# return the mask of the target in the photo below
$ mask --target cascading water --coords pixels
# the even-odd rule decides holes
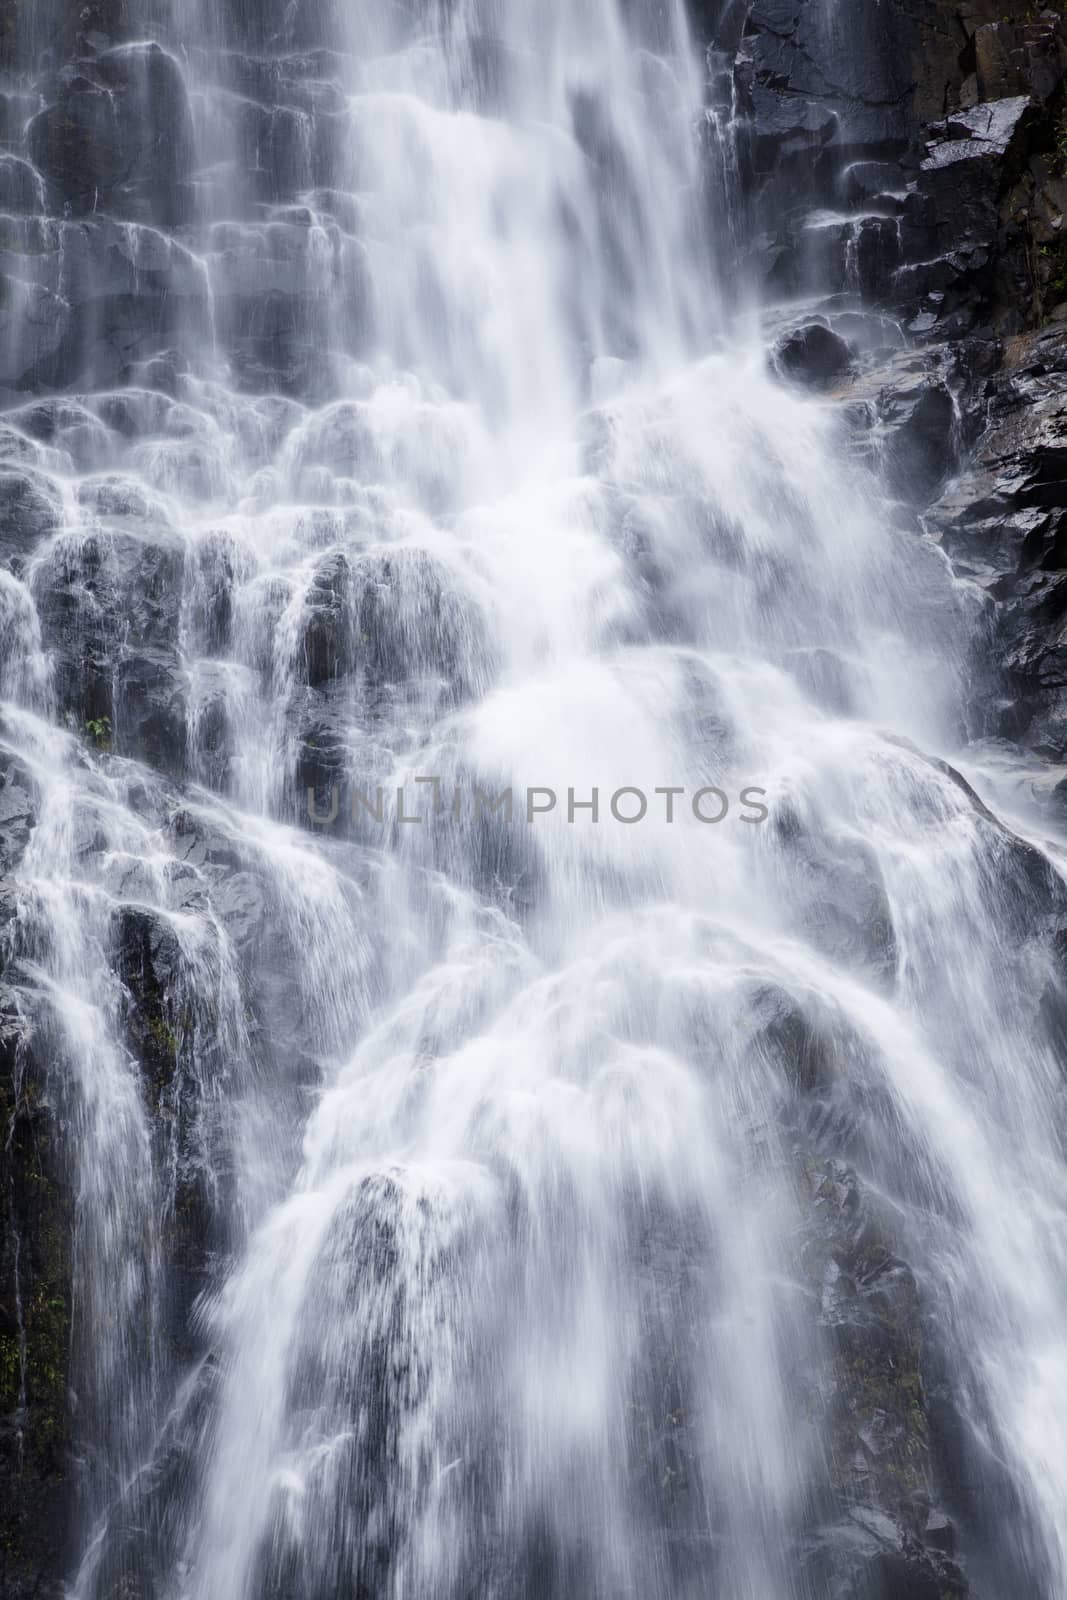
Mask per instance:
[[[703,81],[680,0],[422,0],[408,7],[352,0],[334,13],[172,14],[160,49],[135,42],[99,54],[100,149],[129,115],[178,119],[143,179],[168,214],[141,221],[138,171],[104,171],[73,217],[39,213],[16,224],[46,241],[55,281],[23,287],[46,312],[95,272],[98,322],[126,295],[150,297],[171,350],[107,370],[118,340],[86,318],[78,399],[14,403],[3,418],[3,458],[31,475],[52,530],[1,586],[3,738],[35,782],[40,813],[19,874],[12,966],[43,1031],[76,1203],[72,1371],[78,1488],[70,1600],[254,1600],[898,1596],[887,1509],[937,1494],[922,1384],[954,1415],[966,1557],[977,1594],[1067,1595],[1067,1201],[1059,1068],[1037,1011],[1052,969],[1045,930],[1067,902],[1058,860],[1003,824],[934,753],[957,745],[970,600],[935,549],[883,507],[875,468],[851,460],[844,422],[770,378],[755,316],[731,294],[727,219],[711,214],[700,145]],[[842,1460],[842,1395],[874,1393],[868,1466]],[[878,1399],[888,1371],[915,1415],[897,1416]],[[857,1174],[875,1210],[850,1234]],[[77,692],[55,640],[75,637]]]

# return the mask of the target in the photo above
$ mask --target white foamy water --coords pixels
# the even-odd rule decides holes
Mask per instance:
[[[851,463],[835,411],[772,382],[754,324],[722,299],[729,236],[700,172],[702,73],[679,0],[425,0],[411,7],[347,3],[329,118],[293,113],[301,215],[268,202],[238,221],[243,161],[225,91],[194,68],[209,18],[181,24],[198,141],[198,220],[179,245],[129,234],[130,251],[170,250],[190,296],[191,368],[168,395],[139,386],[73,402],[44,447],[24,407],[6,418],[62,501],[61,525],[17,579],[0,573],[2,732],[40,784],[40,819],[18,879],[25,921],[17,968],[40,1002],[68,1120],[78,1208],[75,1370],[82,1474],[74,1600],[135,1593],[167,1600],[616,1600],[798,1600],[815,1592],[805,1561],[832,1517],[834,1356],[801,1244],[811,1226],[805,1160],[851,1161],[894,1222],[893,1247],[912,1268],[980,1480],[1013,1497],[995,1551],[1004,1573],[1043,1597],[1067,1594],[1067,1208],[1059,1070],[1038,1013],[1052,960],[1040,937],[1063,902],[1059,863],[1017,839],[931,758],[954,748],[968,610],[940,556],[883,508],[875,480]],[[38,615],[61,575],[82,595],[160,546],[181,599],[175,639],[186,696],[186,789],[98,746],[132,747],[136,702],[115,698],[107,730],[58,729]],[[238,278],[251,293],[310,293],[323,402],[248,393],[227,364],[219,308]],[[174,974],[157,1044],[173,1057],[178,1085],[145,1086],[128,1042],[114,940],[131,915]],[[781,1023],[835,1042],[826,1078],[805,1094],[773,1041]],[[184,1204],[208,1248],[188,1304],[167,1277]],[[306,824],[307,783],[343,798],[333,827]],[[344,825],[349,801],[383,787],[386,821]],[[619,823],[609,803],[624,788],[651,801],[640,824]],[[714,787],[730,802],[721,823],[698,820],[691,796]],[[515,813],[477,811],[474,789],[513,796]],[[556,807],[527,822],[527,791],[553,790]],[[396,820],[397,785],[424,820]]]

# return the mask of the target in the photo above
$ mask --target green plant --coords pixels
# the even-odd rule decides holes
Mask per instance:
[[[97,748],[103,750],[109,750],[111,746],[112,727],[110,717],[106,716],[90,719],[86,723],[86,730],[90,738]]]

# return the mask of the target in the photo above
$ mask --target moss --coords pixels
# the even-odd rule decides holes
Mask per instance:
[[[147,1017],[147,1027],[159,1059],[158,1065],[163,1065],[168,1081],[172,1076],[176,1066],[180,1043],[179,1035],[171,1025],[162,1011],[156,1011]]]
[[[18,1405],[21,1383],[21,1357],[19,1339],[12,1335],[2,1335],[0,1339],[0,1415],[7,1415],[14,1411]]]

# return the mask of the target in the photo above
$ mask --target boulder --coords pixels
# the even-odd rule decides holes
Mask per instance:
[[[0,467],[0,561],[10,567],[20,567],[41,543],[57,531],[62,522],[62,502],[53,484],[45,475],[31,471],[4,470]]]
[[[790,806],[778,806],[772,824],[781,867],[780,886],[785,903],[791,904],[803,935],[818,950],[837,964],[860,971],[880,984],[891,985],[896,977],[897,946],[890,907],[875,854],[860,838],[824,829],[815,816],[803,816]]]
[[[784,376],[803,386],[814,389],[832,389],[845,382],[854,370],[854,350],[824,323],[811,322],[787,335],[776,346],[774,360],[777,370]]]
[[[106,727],[106,743],[121,753],[142,758],[166,772],[181,773],[185,765],[187,683],[181,666],[178,635],[184,567],[184,544],[164,530],[136,531],[102,529],[60,539],[33,574],[44,643],[54,656],[55,688],[60,709],[79,730]]]

